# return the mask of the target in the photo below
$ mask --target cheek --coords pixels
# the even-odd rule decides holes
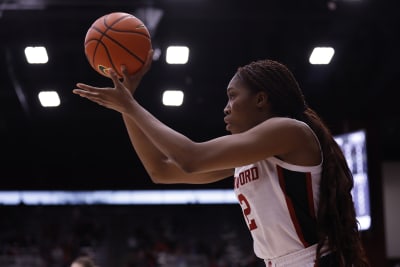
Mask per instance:
[[[232,112],[239,113],[240,115],[248,113],[250,106],[249,108],[249,103],[248,103],[244,101],[235,101],[231,103],[231,108]]]
[[[244,123],[246,123],[254,117],[256,117],[259,112],[258,111],[257,107],[254,105],[249,101],[238,101],[231,104],[231,110],[232,114],[234,114],[236,119],[242,121],[243,119]]]
[[[235,102],[231,102],[230,105],[232,111],[235,112],[240,112],[242,109],[242,104],[240,102],[234,101]]]

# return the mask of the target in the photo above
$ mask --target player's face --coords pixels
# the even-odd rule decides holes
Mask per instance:
[[[245,87],[243,83],[235,76],[234,76],[230,82],[227,89],[228,102],[224,110],[225,115],[224,120],[226,124],[226,130],[234,134],[243,132],[253,127],[259,123],[261,118],[260,109],[257,104],[258,98],[258,93],[255,93]]]

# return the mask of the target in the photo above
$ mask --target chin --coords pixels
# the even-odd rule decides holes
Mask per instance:
[[[234,134],[238,133],[238,131],[234,131],[236,130],[229,128],[231,129],[228,129],[226,130],[232,134]]]
[[[236,134],[240,132],[240,131],[234,129],[231,125],[227,125],[226,128],[226,130],[232,134]]]

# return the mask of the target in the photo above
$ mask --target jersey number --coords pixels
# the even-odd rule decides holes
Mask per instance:
[[[256,229],[257,227],[255,220],[250,218],[251,208],[249,203],[245,196],[243,194],[239,194],[238,197],[238,199],[242,207],[243,211],[245,217],[250,231]]]

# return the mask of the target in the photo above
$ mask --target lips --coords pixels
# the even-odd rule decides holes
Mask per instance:
[[[226,117],[224,117],[224,122],[227,124],[231,123],[230,122],[228,118]]]
[[[224,121],[226,125],[226,130],[229,131],[230,125],[230,120],[226,117],[225,116]]]

